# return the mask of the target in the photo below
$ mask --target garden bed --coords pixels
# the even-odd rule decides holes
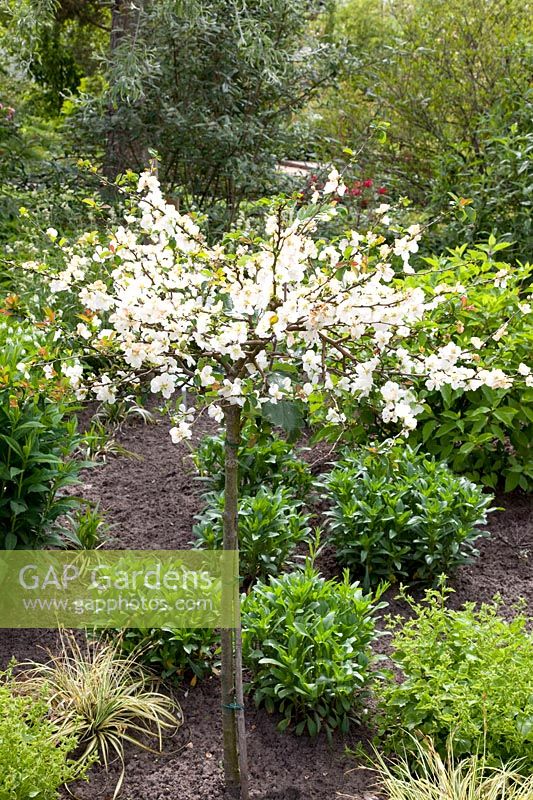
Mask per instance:
[[[165,423],[152,425],[128,424],[121,433],[120,444],[142,457],[138,459],[111,456],[106,464],[85,474],[84,496],[99,502],[113,528],[111,547],[135,549],[168,549],[189,547],[194,516],[200,508],[202,486],[194,478],[194,469],[186,447],[172,445]],[[347,737],[335,736],[330,746],[322,735],[314,740],[276,731],[276,719],[247,702],[247,718],[252,797],[265,800],[329,800],[341,793],[360,799],[374,795],[372,774],[363,769],[354,769],[355,761],[345,755],[345,748],[352,748],[368,733],[355,727]],[[122,796],[126,800],[218,800],[223,797],[221,760],[222,756],[219,685],[215,677],[178,691],[186,722],[161,755],[130,748],[126,749],[126,774]],[[497,498],[505,510],[490,515],[490,538],[480,541],[480,558],[472,565],[461,568],[450,584],[456,589],[449,602],[455,607],[466,601],[488,601],[498,592],[507,607],[523,596],[531,613],[533,609],[533,531],[530,499],[519,493]],[[55,633],[47,631],[3,631],[0,636],[0,663],[5,666],[13,656],[19,660],[44,658],[42,647],[54,647]],[[90,783],[72,788],[79,800],[111,798],[120,771],[118,766],[107,775],[100,767],[92,770]],[[326,551],[319,565],[328,578],[341,573]],[[387,593],[392,610],[402,613],[402,604],[394,600],[394,590]]]

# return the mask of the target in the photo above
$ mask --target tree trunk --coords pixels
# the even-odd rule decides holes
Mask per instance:
[[[222,695],[225,785],[227,797],[233,800],[248,800],[248,775],[242,677],[242,643],[241,639],[239,597],[240,590],[238,578],[227,590],[231,592],[235,611],[235,629],[223,629],[221,633],[222,653],[221,675]],[[230,405],[225,410],[225,474],[224,531],[223,546],[224,550],[238,550],[238,451],[240,439],[240,406]]]
[[[113,0],[111,12],[110,59],[110,97],[107,110],[107,128],[105,154],[103,168],[104,175],[110,180],[114,180],[118,174],[123,172],[130,168],[147,167],[147,151],[137,143],[132,142],[131,133],[120,119],[120,106],[121,100],[113,96],[113,74],[117,67],[117,52],[124,44],[124,40],[129,40],[129,47],[135,47],[135,34],[138,23],[138,18],[142,11],[143,0],[136,0],[135,4],[130,0]]]

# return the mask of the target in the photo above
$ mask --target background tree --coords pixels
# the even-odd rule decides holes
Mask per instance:
[[[329,157],[342,146],[364,146],[360,158],[361,169],[367,176],[380,175],[392,191],[407,195],[420,207],[438,213],[448,201],[449,192],[474,198],[474,212],[466,224],[451,231],[435,230],[439,238],[437,246],[448,245],[460,236],[472,242],[493,232],[518,243],[514,252],[526,259],[531,247],[531,151],[533,144],[531,125],[531,39],[533,14],[531,3],[518,0],[408,0],[349,0],[338,4],[333,35],[347,44],[351,56],[346,60],[339,88],[328,93],[313,111],[319,114],[316,138],[322,141],[322,152]],[[341,109],[337,103],[339,90],[344,98]],[[378,135],[368,138],[368,131],[377,130]]]
[[[133,170],[145,168],[147,147],[160,153],[160,178],[166,187],[182,189],[181,204],[191,204],[204,209],[220,202],[223,215],[233,217],[243,198],[260,196],[271,184],[277,159],[294,152],[295,134],[290,130],[292,117],[330,76],[334,65],[330,48],[322,37],[308,35],[310,22],[319,16],[319,9],[291,0],[255,0],[244,5],[236,0],[219,0],[213,3],[189,0],[179,3],[163,0],[157,3],[145,3],[141,10],[137,3],[135,34],[116,46],[107,70],[108,82],[102,93],[83,94],[74,121],[94,145],[96,154],[101,141],[113,130],[128,131],[129,149],[124,159]],[[111,101],[114,110],[112,117],[105,113]]]
[[[302,153],[302,128],[292,125],[295,114],[328,82],[337,64],[327,33],[327,15],[320,0],[311,0],[303,6],[296,0],[256,0],[244,4],[236,0],[218,0],[208,3],[203,0],[81,0],[26,0],[21,5],[8,0],[4,17],[11,33],[13,56],[43,88],[50,111],[61,114],[67,148],[103,164],[106,175],[111,178],[127,169],[143,171],[153,150],[160,155],[160,178],[168,190],[181,189],[181,204],[210,210],[211,218],[233,219],[243,198],[259,197],[272,187],[278,159]]]

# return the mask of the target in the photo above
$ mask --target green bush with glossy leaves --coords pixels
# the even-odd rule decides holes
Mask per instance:
[[[491,496],[484,495],[480,487],[453,473],[445,463],[441,463],[407,446],[397,446],[390,448],[367,448],[347,454],[326,477],[324,499],[330,504],[326,514],[331,542],[335,548],[338,561],[367,586],[373,586],[383,580],[417,582],[431,582],[443,573],[447,574],[476,555],[475,541],[481,535],[480,526],[485,523]]]
[[[347,571],[341,582],[324,579],[308,561],[304,570],[285,574],[266,583],[259,582],[243,601],[243,644],[245,661],[252,673],[251,684],[256,704],[280,715],[278,730],[294,729],[297,735],[307,733],[312,736],[324,731],[329,737],[336,730],[347,732],[351,722],[361,719],[365,713],[364,702],[373,677],[371,644],[375,636],[375,614],[383,605],[379,603],[382,587],[373,595],[365,593],[357,583],[351,583]]]
[[[249,425],[242,433],[243,442],[238,451],[239,478],[241,494],[251,495],[266,486],[273,490],[283,487],[293,493],[296,498],[304,499],[310,490],[313,482],[313,477],[308,464],[297,456],[292,445],[283,439],[262,433]],[[224,439],[220,436],[208,436],[201,441],[193,457],[195,465],[201,477],[212,490],[222,491],[224,487]]]
[[[79,507],[80,501],[64,492],[79,482],[78,475],[83,464],[72,457],[79,442],[75,420],[67,417],[65,410],[49,399],[35,396],[18,398],[7,391],[0,391],[0,549],[31,549],[62,544],[57,523],[60,517]]]
[[[301,511],[301,502],[295,500],[285,488],[272,491],[262,487],[255,495],[241,497],[239,501],[238,522],[241,577],[246,584],[258,579],[278,574],[293,554],[297,545],[308,538],[311,531],[308,516]],[[196,537],[195,546],[210,549],[221,549],[223,541],[223,526],[224,494],[206,495],[207,505],[193,531]]]
[[[29,549],[62,545],[60,518],[81,507],[81,500],[69,494],[71,487],[79,483],[79,471],[88,464],[75,458],[81,439],[77,432],[69,386],[58,376],[47,378],[42,365],[52,356],[46,337],[29,326],[8,317],[0,327],[0,549]]]
[[[430,590],[421,603],[404,596],[411,609],[412,619],[395,619],[392,659],[402,678],[400,683],[392,673],[379,690],[380,712],[378,723],[380,743],[390,750],[412,750],[417,747],[411,735],[418,732],[431,737],[439,753],[445,757],[449,749],[458,757],[484,752],[490,764],[519,760],[516,765],[528,775],[533,769],[533,638],[528,628],[531,621],[520,612],[509,621],[501,616],[498,602],[478,606],[468,602],[460,611],[446,608],[447,590]]]

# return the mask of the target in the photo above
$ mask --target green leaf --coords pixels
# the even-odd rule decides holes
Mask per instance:
[[[10,532],[5,536],[4,543],[4,550],[13,550],[16,548],[18,541],[18,537],[14,533]]]
[[[289,435],[289,439],[293,440],[302,429],[304,422],[304,418],[301,403],[283,400],[276,403],[268,402],[262,406],[262,413],[265,419],[275,426],[280,427]]]
[[[427,441],[438,424],[436,420],[430,420],[425,423],[422,429],[422,439],[424,443]]]
[[[511,472],[507,474],[505,482],[505,486],[504,488],[505,492],[510,492],[515,490],[519,484],[521,476],[519,472]]]
[[[506,406],[507,407],[501,407],[495,408],[493,412],[495,417],[502,422],[507,425],[511,425],[512,422],[517,412],[517,409]]]

